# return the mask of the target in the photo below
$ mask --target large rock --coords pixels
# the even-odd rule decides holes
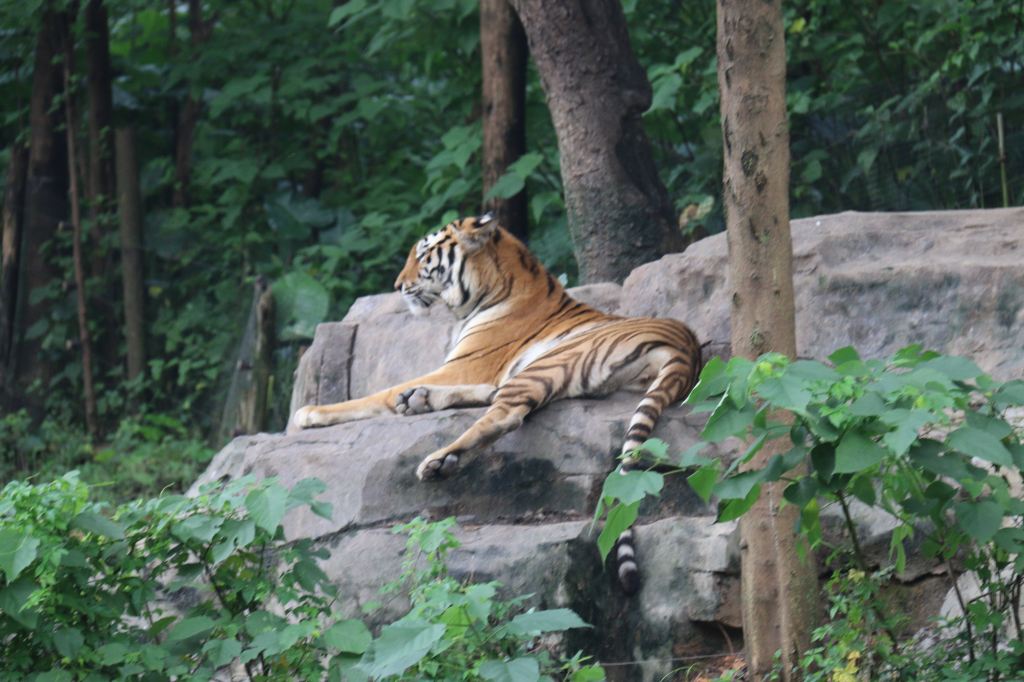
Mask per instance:
[[[660,679],[674,669],[670,659],[740,647],[736,535],[733,525],[714,525],[710,509],[678,482],[664,490],[661,503],[643,510],[636,543],[645,583],[635,599],[623,599],[598,559],[588,520],[638,398],[621,394],[605,400],[560,401],[531,416],[521,429],[500,439],[449,481],[430,485],[417,482],[412,471],[421,457],[459,435],[482,410],[448,411],[430,415],[380,418],[292,434],[239,437],[216,456],[200,482],[248,474],[279,476],[286,485],[312,475],[327,483],[325,498],[335,506],[331,522],[295,509],[285,521],[288,538],[312,538],[332,550],[324,569],[342,587],[343,608],[352,613],[377,596],[377,588],[397,575],[403,542],[387,528],[416,515],[459,517],[462,546],[451,558],[454,573],[476,580],[501,579],[510,594],[534,593],[533,603],[547,607],[569,605],[596,627],[570,634],[568,647],[582,647],[603,662],[647,661],[608,668],[616,679]],[[913,341],[946,352],[970,354],[982,367],[1003,378],[1022,375],[1024,355],[1024,209],[917,214],[845,214],[793,221],[798,340],[801,355],[820,357],[851,343],[868,356],[884,356]],[[321,325],[298,370],[293,406],[357,397],[429,371],[440,364],[449,347],[455,322],[444,308],[417,319],[406,313],[399,296],[390,294],[359,299],[342,322]],[[622,286],[603,284],[573,289],[574,295],[612,313],[676,317],[689,323],[714,351],[728,353],[729,309],[725,238],[720,234],[634,271]],[[655,433],[679,452],[696,441],[702,420],[674,407],[665,413]],[[857,519],[867,538],[882,537],[887,529],[865,514]],[[403,604],[392,600],[380,618],[396,615]],[[710,454],[728,457],[724,448]]]

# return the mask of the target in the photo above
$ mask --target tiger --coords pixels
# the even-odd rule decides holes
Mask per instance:
[[[621,449],[622,472],[638,465],[634,453],[647,440],[664,407],[689,395],[701,366],[701,349],[695,333],[683,323],[675,320],[609,315],[572,298],[521,241],[501,226],[491,213],[456,220],[414,244],[394,285],[413,315],[423,316],[431,306],[441,300],[462,323],[455,336],[454,345],[439,368],[427,374],[361,398],[334,404],[301,406],[293,416],[293,430],[324,426],[388,414],[411,415],[447,409],[487,406],[487,410],[453,442],[427,455],[415,469],[422,482],[452,477],[462,463],[501,436],[520,427],[527,415],[558,399],[580,397],[601,397],[621,389],[644,393],[630,420]],[[615,544],[619,584],[628,595],[637,592],[640,582],[631,530],[624,533]]]

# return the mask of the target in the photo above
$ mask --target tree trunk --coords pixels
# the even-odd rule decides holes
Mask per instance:
[[[274,324],[274,302],[271,288],[265,278],[259,277],[254,284],[252,305],[243,335],[216,438],[219,444],[239,435],[256,433],[265,429],[272,371],[272,359]]]
[[[753,358],[771,350],[794,357],[796,352],[789,205],[789,144],[785,102],[785,49],[780,0],[718,0],[718,73],[724,153],[725,202],[730,274],[733,289],[731,318],[733,355]],[[798,509],[792,505],[781,507],[784,482],[763,485],[759,501],[741,518],[742,593],[744,633],[748,664],[753,679],[760,679],[770,670],[774,653],[781,649],[785,680],[809,644],[817,597],[816,575],[809,550],[803,560],[799,559],[795,531]],[[765,446],[748,466],[762,468],[771,456],[789,448],[782,438]]]
[[[9,363],[14,340],[14,328],[17,294],[19,255],[22,226],[22,215],[28,151],[22,144],[13,144],[6,178],[0,244],[3,253],[0,262],[0,411],[5,411],[10,407],[11,389],[9,371]]]
[[[625,20],[618,0],[511,0],[525,28],[531,53],[538,70],[557,135],[568,220],[582,282],[605,280],[621,281],[635,266],[686,246],[675,224],[671,203],[654,165],[650,146],[640,118],[651,102],[651,87],[630,46]]]
[[[60,224],[68,216],[68,167],[64,136],[59,133],[61,111],[55,104],[63,91],[63,78],[59,60],[62,40],[68,21],[66,13],[47,10],[43,16],[37,40],[30,107],[30,148],[25,188],[24,217],[20,252],[13,354],[12,385],[20,404],[28,404],[27,388],[36,380],[46,383],[50,374],[39,351],[39,330],[49,316],[52,305],[50,300],[31,301],[30,292],[51,283],[58,275],[43,254],[43,245],[54,237]]]
[[[106,203],[112,201],[114,196],[115,178],[112,141],[113,113],[109,48],[109,35],[107,13],[102,0],[89,0],[85,10],[86,50],[88,77],[89,134],[88,193],[91,220],[90,239],[97,244],[103,233],[96,218],[104,211]]]
[[[518,18],[507,0],[480,0],[480,31],[482,70],[483,128],[482,164],[484,196],[503,175],[509,166],[526,152],[525,120],[527,47],[525,34]],[[528,235],[528,197],[525,189],[508,199],[493,198],[484,202],[485,209],[495,212],[501,225],[524,241]]]
[[[130,127],[116,130],[115,138],[122,275],[128,372],[128,379],[135,379],[145,368],[144,328],[144,279],[143,272],[141,203],[134,132]]]
[[[80,210],[80,195],[76,170],[77,159],[75,134],[77,121],[73,106],[75,98],[71,88],[71,74],[74,68],[74,49],[71,43],[70,30],[65,35],[65,51],[63,68],[65,97],[64,104],[70,198],[74,276],[76,287],[76,303],[81,353],[85,416],[88,432],[93,435],[98,433],[97,416],[97,405],[93,378],[92,345],[88,321],[85,285],[85,271],[82,247],[82,230]]]
[[[194,84],[188,83],[188,91],[178,114],[175,141],[175,182],[172,203],[173,207],[186,207],[190,204],[189,192],[192,152],[196,127],[198,123],[202,103],[192,93]],[[195,59],[198,48],[208,39],[213,23],[203,21],[201,0],[188,0],[188,23],[190,31],[191,56]]]

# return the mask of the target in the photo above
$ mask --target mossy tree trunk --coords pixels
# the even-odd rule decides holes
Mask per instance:
[[[790,155],[785,99],[785,48],[780,0],[718,0],[718,74],[724,154],[724,195],[732,291],[732,354],[753,359],[770,350],[795,357],[795,322],[788,193]],[[775,652],[781,650],[785,679],[791,679],[793,666],[809,645],[818,592],[813,562],[808,551],[802,560],[795,531],[798,511],[794,505],[782,507],[783,482],[763,485],[759,500],[741,520],[742,594],[745,647],[752,679],[761,679],[770,670]],[[780,439],[765,445],[747,466],[761,469],[773,455],[787,450],[789,444]]]
[[[642,124],[642,114],[650,107],[652,92],[646,74],[631,50],[625,19],[618,0],[511,0],[525,29],[532,57],[538,70],[557,135],[568,221],[582,281],[621,281],[635,266],[686,246],[675,224],[672,205],[655,167],[650,145]]]

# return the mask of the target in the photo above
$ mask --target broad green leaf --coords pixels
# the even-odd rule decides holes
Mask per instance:
[[[850,405],[850,413],[856,416],[877,416],[885,414],[888,409],[883,399],[876,393],[872,391],[867,391]]]
[[[954,356],[940,356],[921,363],[918,368],[927,368],[941,373],[955,381],[964,381],[978,377],[984,373],[974,362],[966,358]]]
[[[84,643],[84,637],[82,633],[79,629],[72,627],[67,627],[59,629],[55,632],[53,637],[54,645],[60,655],[67,658],[74,658]]]
[[[687,482],[691,487],[706,504],[709,500],[714,486],[718,478],[718,471],[717,464],[710,464],[701,467],[687,477]]]
[[[1004,466],[1013,466],[1013,458],[1009,451],[1001,441],[989,433],[970,426],[964,426],[949,434],[946,440],[947,446],[962,453]]]
[[[758,499],[760,493],[761,485],[758,483],[752,487],[747,495],[742,499],[735,499],[728,502],[721,510],[718,516],[718,522],[727,522],[738,518],[748,511]]]
[[[881,419],[884,423],[895,426],[895,430],[882,435],[882,442],[897,456],[904,454],[917,438],[919,429],[933,420],[931,413],[922,410],[890,409],[882,415]]]
[[[111,642],[100,647],[96,650],[96,654],[103,665],[110,666],[123,662],[131,650],[126,645],[120,642]]]
[[[20,578],[0,589],[0,611],[27,628],[35,628],[38,622],[39,612],[33,607],[27,606],[29,599],[39,586],[27,575],[22,575]]]
[[[181,641],[207,632],[215,627],[217,623],[207,616],[196,616],[181,620],[170,632],[168,636],[168,641]]]
[[[790,374],[783,374],[782,376],[770,378],[761,383],[756,390],[758,394],[774,406],[790,410],[799,413],[803,412],[812,398],[811,394],[804,386],[800,379]]]
[[[848,362],[857,361],[861,359],[859,355],[855,349],[849,346],[846,346],[835,351],[830,355],[828,357],[829,361],[837,366]]]
[[[364,623],[356,618],[335,623],[322,634],[323,641],[326,645],[345,653],[361,654],[366,651],[372,641],[372,635]]]
[[[802,507],[815,498],[820,488],[818,482],[812,477],[806,476],[788,485],[783,492],[784,499],[795,505]]]
[[[1004,384],[994,393],[993,400],[998,406],[1003,407],[1013,405],[1024,405],[1024,380],[1014,380]]]
[[[122,539],[124,536],[124,530],[121,525],[96,512],[87,510],[80,513],[72,520],[71,525],[81,530],[113,539]]]
[[[698,382],[683,404],[694,405],[704,401],[725,391],[729,382],[725,371],[727,366],[725,362],[716,356],[711,358],[704,366],[700,374]]]
[[[572,675],[569,679],[569,682],[601,682],[606,679],[605,672],[600,665],[596,665],[587,666],[576,671]]]
[[[511,620],[507,626],[510,633],[522,635],[529,635],[547,632],[555,632],[577,628],[587,628],[592,627],[586,623],[571,609],[560,608],[555,609],[530,612],[518,615]]]
[[[885,450],[874,441],[858,431],[848,431],[841,439],[836,449],[835,473],[854,473],[875,465],[885,457]]]
[[[835,446],[831,443],[825,443],[817,444],[810,453],[812,466],[814,471],[821,480],[828,481],[832,476],[835,470]]]
[[[288,494],[286,489],[275,482],[264,488],[259,488],[252,491],[245,497],[245,505],[256,525],[273,535],[284,516]]]
[[[275,305],[276,333],[281,340],[309,339],[313,337],[316,325],[325,321],[331,297],[323,284],[302,271],[293,271],[275,282],[272,287]]]
[[[13,583],[23,570],[33,562],[37,555],[37,550],[40,543],[38,539],[22,533],[16,530],[8,528],[0,531],[0,569],[4,572],[7,584]]]
[[[229,664],[232,660],[240,655],[242,650],[241,642],[233,638],[225,639],[213,639],[206,642],[202,647],[202,651],[208,655],[210,664],[215,668],[220,668]]]
[[[647,439],[640,447],[640,450],[649,454],[657,460],[662,461],[666,460],[668,457],[668,444],[663,440],[655,438]]]
[[[605,523],[597,542],[602,562],[606,560],[620,534],[632,526],[638,515],[639,501],[631,504],[617,504],[609,510]]]
[[[791,376],[805,380],[836,381],[841,377],[835,370],[820,362],[811,360],[797,360],[788,365],[784,371],[784,376]]]
[[[607,477],[605,481],[602,493],[602,498],[610,498],[618,500],[625,504],[629,504],[640,501],[649,495],[658,495],[664,484],[663,476],[657,472],[634,470],[624,473],[620,469]]]
[[[752,405],[747,405],[737,410],[727,396],[723,396],[716,409],[709,418],[701,436],[705,440],[713,443],[722,441],[728,438],[745,432],[748,427],[754,422],[756,411]]]
[[[1001,526],[1003,514],[999,504],[991,500],[985,500],[977,502],[961,502],[953,505],[959,526],[974,539],[979,542],[987,542],[994,536]]]
[[[483,679],[499,682],[537,682],[540,678],[540,669],[538,661],[532,657],[520,657],[509,661],[500,661],[494,660],[486,661],[480,666],[479,673]]]
[[[409,619],[385,626],[377,639],[373,641],[369,649],[357,667],[371,677],[384,677],[401,673],[424,658],[435,644],[443,638],[446,631],[445,625]]]
[[[339,24],[347,18],[367,8],[369,0],[349,0],[346,3],[334,8],[328,18],[328,27],[333,27]]]
[[[763,477],[763,471],[759,470],[757,471],[747,471],[725,478],[715,485],[713,489],[713,494],[719,498],[725,500],[740,499],[744,498],[749,494],[751,489],[761,481]]]

